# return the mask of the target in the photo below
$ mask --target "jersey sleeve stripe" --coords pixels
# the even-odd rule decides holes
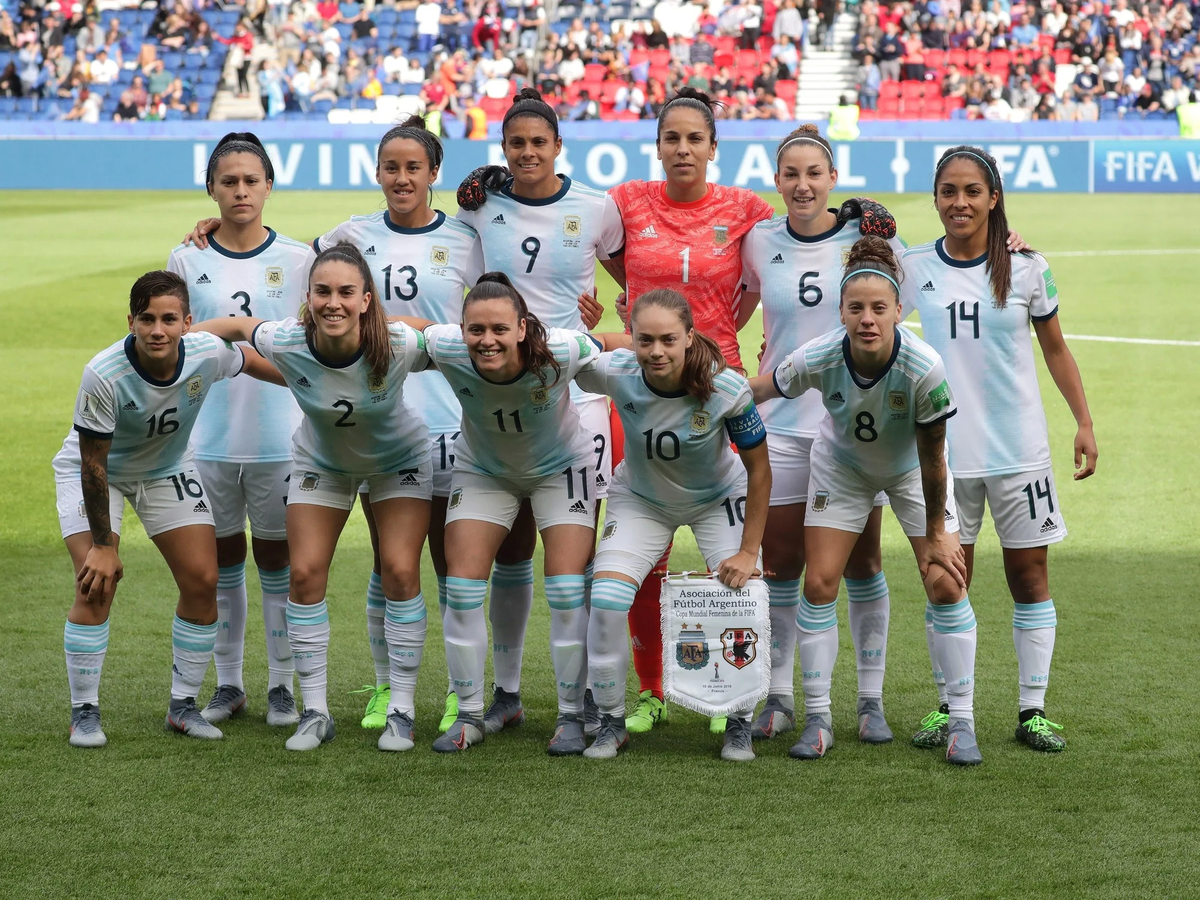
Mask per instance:
[[[917,427],[926,428],[932,427],[954,416],[957,412],[957,408],[953,408],[934,419],[924,422],[919,421],[915,423]]]
[[[75,431],[80,434],[98,440],[112,440],[114,435],[111,431],[107,433],[95,431],[76,424],[73,426]]]
[[[1058,313],[1060,307],[1056,306],[1047,314],[1040,316],[1031,316],[1032,321],[1039,322],[1045,322],[1055,317]]]
[[[260,328],[265,324],[265,321],[260,321],[252,331],[250,343],[255,349],[261,353],[257,344],[257,338]]]

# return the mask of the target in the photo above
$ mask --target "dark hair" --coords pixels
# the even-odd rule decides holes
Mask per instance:
[[[561,376],[561,367],[547,343],[547,330],[538,318],[529,311],[525,301],[505,273],[499,272],[489,272],[482,275],[463,300],[463,313],[464,325],[466,308],[473,303],[486,300],[507,299],[516,311],[519,322],[523,320],[526,324],[526,336],[518,345],[523,363],[543,384],[547,383],[546,369],[554,370],[554,384]]]
[[[656,142],[660,140],[666,116],[671,107],[678,105],[683,108],[692,109],[701,113],[708,129],[710,138],[715,145],[717,141],[716,128],[713,107],[722,104],[710,98],[708,94],[693,88],[685,86],[679,89],[677,93],[659,109]]]
[[[505,114],[502,121],[502,133],[506,132],[509,121],[522,116],[534,116],[544,119],[549,125],[557,141],[559,137],[558,118],[552,107],[542,99],[541,93],[534,87],[524,87],[514,97],[513,104]]]
[[[778,172],[782,153],[788,146],[794,143],[800,143],[804,144],[813,143],[821,147],[829,159],[831,170],[835,168],[831,146],[827,139],[821,135],[817,127],[811,123],[805,123],[790,133],[782,139],[776,150],[776,168]]]
[[[359,341],[363,356],[370,368],[371,376],[384,377],[389,370],[393,354],[387,316],[381,297],[377,293],[371,272],[359,250],[351,243],[343,241],[320,251],[309,272],[309,289],[316,271],[325,262],[342,262],[355,267],[362,278],[364,293],[370,293],[371,301],[359,324]],[[301,308],[299,317],[309,339],[313,339],[315,324],[309,305],[305,303]]]
[[[233,153],[249,153],[258,157],[262,163],[267,181],[274,182],[273,166],[259,138],[251,132],[232,132],[227,134],[219,141],[209,158],[206,175],[206,190],[211,194],[218,162],[222,158]]]
[[[385,133],[378,146],[377,155],[377,168],[379,167],[384,146],[392,140],[401,139],[414,140],[424,147],[431,170],[437,170],[443,161],[444,153],[442,145],[438,137],[428,130],[424,118],[418,115],[412,115],[401,124],[392,128]]]
[[[887,240],[876,235],[866,235],[858,239],[848,251],[842,276],[841,289],[840,294],[844,295],[845,286],[853,276],[861,272],[867,272],[878,277],[891,278],[898,303],[900,294],[898,285],[903,281],[903,270],[891,246]],[[879,276],[880,271],[885,275]]]
[[[686,330],[693,333],[692,345],[686,349],[682,378],[682,387],[691,396],[705,403],[714,393],[714,376],[728,367],[718,344],[711,338],[695,329],[692,311],[686,299],[679,293],[670,289],[654,289],[638,297],[632,311],[632,320],[636,320],[639,311],[648,306],[658,307],[676,314]]]
[[[989,190],[997,195],[996,205],[989,212],[987,224],[988,230],[986,270],[989,274],[994,307],[1004,309],[1012,282],[1012,272],[1011,257],[1007,247],[1008,227],[1004,201],[1004,192],[997,161],[982,149],[974,146],[960,145],[946,150],[940,158],[935,170],[933,189],[936,204],[939,179],[944,168],[952,159],[961,158],[974,164],[984,173]]]
[[[145,273],[135,281],[130,291],[130,314],[136,317],[146,311],[152,298],[162,296],[173,296],[180,300],[184,316],[190,315],[190,304],[187,284],[179,275],[165,270],[156,270]]]

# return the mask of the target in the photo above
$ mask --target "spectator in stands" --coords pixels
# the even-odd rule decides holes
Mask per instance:
[[[146,90],[144,77],[139,74],[134,77],[129,88],[129,92],[133,100],[139,111],[139,115],[143,112],[149,101],[150,97]]]
[[[867,55],[858,69],[856,80],[856,86],[858,94],[858,102],[861,109],[870,110],[876,110],[882,77],[879,68],[875,63],[873,57]]]
[[[1125,68],[1123,61],[1119,57],[1115,47],[1111,46],[1107,50],[1098,67],[1098,73],[1103,93],[1115,97],[1120,84],[1124,80]]]
[[[670,39],[657,19],[652,20],[650,33],[646,37],[646,45],[648,49],[669,49]]]
[[[901,60],[903,53],[903,47],[898,34],[898,27],[890,21],[885,28],[884,36],[879,43],[877,55],[875,53],[883,80],[896,81],[900,80]]]
[[[1099,108],[1093,95],[1088,95],[1075,105],[1073,113],[1073,120],[1081,122],[1096,122],[1099,118]]]
[[[1069,17],[1061,2],[1056,2],[1052,11],[1046,13],[1042,18],[1042,32],[1049,35],[1057,36],[1062,29],[1067,24]]]
[[[805,21],[797,7],[796,0],[784,0],[783,5],[777,10],[772,27],[772,36],[778,44],[784,36],[789,37],[795,46],[800,47],[804,45],[805,31]]]
[[[669,47],[672,61],[678,63],[683,66],[687,66],[691,64],[691,43],[686,39],[681,36],[677,35],[671,38]]]
[[[1004,98],[1001,89],[992,89],[985,104],[982,109],[982,117],[989,121],[999,121],[1006,122],[1012,120],[1012,107]]]
[[[102,103],[102,99],[98,93],[89,91],[84,87],[72,109],[62,118],[67,121],[78,121],[90,124],[95,124],[99,122],[99,116]]]
[[[418,59],[413,58],[409,60],[409,68],[405,70],[400,79],[402,84],[422,84],[426,79],[426,74]]]
[[[284,89],[284,82],[282,74],[274,60],[268,58],[264,60],[257,74],[260,90],[260,99],[266,119],[274,119],[281,115],[285,108]]]
[[[765,62],[761,64],[759,74],[755,77],[751,86],[754,91],[763,90],[768,90],[774,94],[777,77],[777,71],[775,67],[769,63]]]
[[[660,110],[666,103],[667,98],[665,86],[657,77],[650,77],[647,82],[646,95],[646,100],[643,112],[645,118],[656,119]]]
[[[700,91],[707,93],[711,92],[711,84],[708,75],[708,68],[702,63],[698,63],[693,68],[693,75],[687,80],[686,85]]]
[[[1040,99],[1038,104],[1033,113],[1034,120],[1055,121],[1059,118],[1055,100],[1055,96],[1052,92],[1040,95]]]
[[[792,112],[786,101],[776,95],[774,91],[762,90],[756,92],[756,108],[759,118],[783,121],[791,120]]]
[[[90,81],[95,84],[102,85],[110,84],[116,80],[120,71],[118,64],[108,56],[107,51],[101,48],[97,53],[89,68]]]
[[[570,118],[575,121],[585,121],[599,118],[599,104],[592,98],[589,90],[585,88],[580,90],[579,99]]]
[[[735,87],[735,82],[728,66],[722,66],[711,80],[710,84],[713,90],[717,94],[731,94]]]
[[[1090,57],[1084,57],[1080,62],[1079,68],[1071,88],[1072,97],[1077,102],[1085,95],[1095,94],[1100,88],[1098,70]]]
[[[252,54],[254,47],[254,39],[244,19],[236,24],[233,36],[228,38],[217,35],[217,41],[230,46],[230,51],[227,65],[232,66],[237,73],[238,91],[238,96],[242,98],[249,97],[249,73],[252,62]]]
[[[756,49],[758,40],[762,29],[763,7],[754,0],[740,0],[744,12],[742,18],[742,30],[740,40],[741,49]]]
[[[588,32],[583,23],[582,18],[575,18],[572,21],[565,35],[567,43],[575,46],[580,53],[588,49]]]
[[[167,16],[159,41],[160,45],[175,50],[182,48],[191,31],[188,19],[177,13],[173,12]]]
[[[17,44],[17,37],[15,27],[12,19],[6,10],[0,8],[0,51],[12,50],[16,48]]]
[[[689,57],[693,65],[700,63],[710,66],[714,64],[715,60],[715,49],[712,43],[705,39],[697,39],[691,44]]]
[[[1032,80],[1027,76],[1023,76],[1020,81],[1017,88],[1012,93],[1010,103],[1014,109],[1032,111],[1036,108],[1041,97],[1032,86]]]
[[[574,46],[569,46],[564,53],[563,59],[558,66],[557,72],[561,83],[564,87],[583,79],[585,72],[585,65],[580,57],[579,52]]]
[[[529,52],[536,48],[541,29],[546,23],[546,13],[541,0],[523,0],[517,17],[518,37],[518,46],[524,51]]]
[[[443,0],[439,22],[441,42],[448,50],[454,51],[462,48],[465,43],[463,35],[464,28],[469,32],[471,30],[469,17],[458,7],[456,0]]]
[[[147,89],[150,94],[161,94],[166,92],[175,76],[166,69],[163,61],[159,59],[153,62],[145,71],[147,83]]]
[[[323,101],[336,102],[338,98],[337,91],[340,77],[337,62],[328,58],[322,70],[320,77],[314,80],[311,86],[312,90],[310,97],[312,103]]]
[[[925,77],[924,46],[922,35],[922,31],[919,25],[914,24],[906,37],[901,40],[904,50],[903,71],[905,80],[912,80],[923,81]]]
[[[408,67],[408,62],[403,55],[401,47],[393,45],[388,55],[384,57],[382,63],[385,79],[389,83],[399,82],[402,74]]]
[[[487,0],[481,14],[477,20],[473,29],[471,39],[473,47],[491,52],[496,48],[502,46],[502,35],[503,13],[498,0]]]
[[[536,72],[536,85],[543,96],[562,84],[558,73],[558,63],[553,50],[546,49],[543,53]]]
[[[1040,94],[1054,94],[1056,85],[1055,74],[1050,64],[1043,60],[1038,62],[1032,81],[1034,89]]]
[[[1172,77],[1170,87],[1161,94],[1161,108],[1167,112],[1174,112],[1179,105],[1189,102],[1190,91],[1184,83],[1181,74],[1176,74]]]
[[[138,107],[134,102],[131,92],[127,90],[120,94],[119,101],[113,116],[113,121],[136,121],[140,118]]]
[[[1134,102],[1134,107],[1144,118],[1147,114],[1157,112],[1162,109],[1159,91],[1153,82],[1148,81],[1144,86]]]
[[[770,52],[770,57],[787,70],[787,77],[794,80],[797,76],[800,62],[800,55],[790,36],[783,35],[779,41],[773,46]]]
[[[1130,71],[1139,64],[1141,50],[1143,45],[1143,34],[1132,19],[1128,24],[1123,27],[1118,40],[1118,44],[1126,71]]]
[[[198,54],[206,57],[211,53],[214,40],[210,24],[202,19],[195,26],[194,35],[186,52],[190,54]]]
[[[646,94],[631,77],[627,75],[622,84],[617,90],[614,97],[614,110],[619,113],[626,112],[640,116],[646,103]]]
[[[10,60],[0,75],[0,97],[19,98],[24,95],[23,87],[14,62]]]
[[[417,52],[424,54],[429,53],[439,41],[441,33],[441,23],[443,12],[441,4],[435,0],[425,0],[416,7],[415,18],[417,29]]]
[[[1142,64],[1147,80],[1157,86],[1159,90],[1166,83],[1167,77],[1166,67],[1167,61],[1161,36],[1156,32],[1152,31],[1147,42],[1142,48]]]

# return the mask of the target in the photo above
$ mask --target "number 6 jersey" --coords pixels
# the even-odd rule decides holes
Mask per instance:
[[[896,327],[892,357],[873,379],[864,379],[853,371],[849,336],[843,327],[813,340],[788,355],[772,374],[776,388],[786,398],[796,398],[809,389],[819,389],[828,415],[821,422],[819,436],[839,462],[876,478],[891,478],[919,467],[914,426],[929,426],[953,416],[957,410],[939,354],[907,329]]]

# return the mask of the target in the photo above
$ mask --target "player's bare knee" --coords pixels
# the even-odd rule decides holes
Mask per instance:
[[[269,540],[255,538],[253,542],[253,550],[254,560],[257,567],[266,571],[278,571],[288,567],[290,558],[287,541]]]
[[[1028,565],[1015,572],[1006,572],[1009,589],[1015,602],[1026,604],[1043,602],[1050,597],[1048,585],[1048,580],[1046,568],[1040,565]]]
[[[810,568],[805,574],[803,589],[804,598],[812,605],[823,605],[835,602],[836,600],[841,578],[840,573],[833,574],[817,572]]]
[[[934,605],[947,605],[956,603],[962,599],[965,594],[964,590],[952,576],[942,566],[935,564],[931,564],[924,579],[924,586],[928,597]]]
[[[412,566],[394,561],[384,561],[381,573],[381,583],[386,598],[394,600],[405,600],[415,597],[421,590],[419,567]]]
[[[300,604],[311,604],[318,603],[323,598],[327,582],[328,572],[324,569],[299,559],[291,566],[290,581],[290,594],[293,601]]]

